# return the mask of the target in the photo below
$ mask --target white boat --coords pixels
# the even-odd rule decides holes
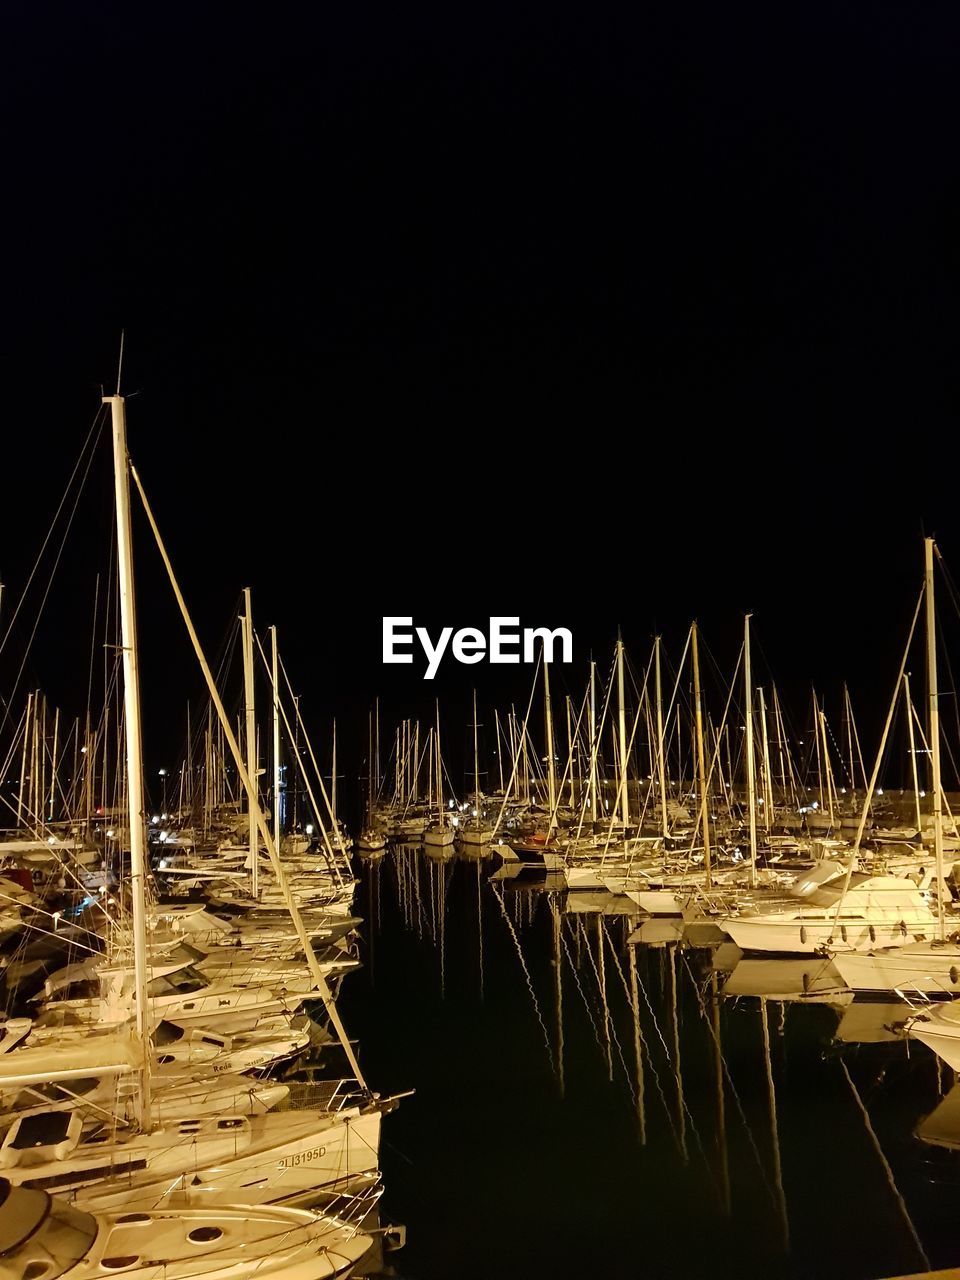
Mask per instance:
[[[865,951],[875,947],[897,946],[933,935],[938,917],[914,882],[898,877],[854,872],[844,877],[839,863],[824,862],[798,877],[789,894],[790,902],[777,911],[721,917],[718,925],[743,950],[787,954],[810,954],[825,948],[831,952]]]
[[[960,997],[960,944],[951,940],[926,939],[890,949],[874,950],[864,953],[837,954],[833,960],[848,987],[855,992],[870,993],[903,992],[906,996],[921,995],[931,999]]]
[[[206,1020],[239,1010],[288,1007],[276,991],[266,985],[232,986],[229,981],[215,982],[182,960],[166,964],[150,964],[147,973],[148,1018],[153,1026],[164,1018],[180,1021]],[[85,961],[77,965],[67,966],[45,982],[43,991],[35,998],[47,1015],[68,1015],[76,1021],[121,1023],[128,1017],[137,1005],[135,974],[132,967]],[[100,995],[90,994],[98,985]]]
[[[210,1208],[174,1208],[135,1213],[86,1213],[41,1190],[15,1187],[0,1179],[0,1273],[29,1280],[92,1280],[119,1271],[138,1280],[319,1280],[347,1275],[372,1245],[371,1238],[335,1217],[292,1209]]]
[[[254,1204],[315,1199],[322,1192],[352,1186],[377,1174],[380,1109],[345,1105],[339,1112],[301,1111],[253,1116],[228,1115],[183,1117],[143,1133],[106,1125],[99,1132],[85,1133],[78,1111],[50,1111],[14,1119],[0,1146],[0,1170],[14,1185],[55,1189],[89,1208],[152,1205],[177,1192],[188,1192],[193,1201]]]
[[[853,873],[845,896],[841,887],[820,889],[795,908],[776,912],[724,917],[719,925],[742,950],[789,954],[809,954],[824,949],[837,954],[852,951],[865,951],[875,947],[896,946],[932,935],[936,925],[936,916],[919,890],[909,882],[896,877]]]
[[[929,1047],[955,1071],[960,1071],[960,1002],[951,1001],[928,1008],[912,1017],[906,1022],[905,1029],[910,1038],[921,1041]]]

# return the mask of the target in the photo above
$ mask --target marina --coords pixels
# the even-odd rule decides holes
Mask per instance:
[[[673,667],[659,635],[638,665],[619,633],[606,666],[593,659],[579,691],[542,636],[525,699],[484,714],[474,688],[459,762],[439,696],[430,715],[385,726],[379,697],[367,712],[362,758],[346,768],[335,719],[326,745],[315,743],[284,662],[277,627],[258,630],[249,588],[215,666],[210,664],[127,444],[126,398],[109,395],[81,454],[110,442],[116,519],[116,595],[95,596],[94,629],[108,637],[99,708],[91,667],[86,717],[63,718],[39,687],[26,693],[6,747],[4,802],[13,818],[0,849],[3,935],[0,957],[0,1255],[11,1280],[115,1270],[199,1276],[634,1276],[640,1247],[649,1274],[667,1274],[694,1212],[705,1253],[686,1245],[683,1274],[883,1277],[956,1260],[951,1204],[960,1167],[960,840],[942,760],[960,758],[940,717],[939,673],[956,599],[933,538],[924,539],[922,582],[874,760],[865,756],[847,687],[837,733],[814,690],[810,733],[792,728],[768,670],[758,684],[749,613],[731,673],[709,661],[695,621]],[[160,813],[150,812],[143,762],[132,499],[138,499],[203,688],[199,715],[188,703],[181,760],[160,773]],[[358,838],[343,814],[344,778],[356,780]],[[922,657],[926,682],[909,685],[908,668]]]
[[[3,429],[0,456],[0,1280],[902,1280],[960,1280],[960,512],[956,496],[960,203],[955,134],[960,12],[956,6],[624,4],[170,6],[12,5],[4,23]]]

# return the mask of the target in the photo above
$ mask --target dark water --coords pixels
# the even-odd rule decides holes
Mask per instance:
[[[360,1039],[367,1078],[382,1092],[416,1088],[383,1128],[384,1215],[408,1226],[408,1244],[391,1262],[408,1280],[528,1280],[532,1277],[841,1277],[848,1280],[899,1275],[925,1269],[908,1217],[932,1266],[960,1263],[960,1165],[956,1156],[921,1144],[911,1132],[954,1081],[922,1045],[833,1043],[839,1014],[825,1005],[766,1003],[772,1102],[759,1000],[714,1000],[709,950],[636,947],[643,1071],[638,1080],[625,918],[564,914],[564,896],[487,882],[490,867],[458,862],[445,867],[395,854],[364,872],[357,908],[365,914],[365,969],[345,985],[343,1005],[349,1031]],[[892,1188],[857,1101],[859,1094],[904,1203]],[[557,1016],[556,920],[560,918],[562,1041]],[[777,1189],[771,1106],[775,1109],[784,1192]],[[718,1044],[723,1087],[718,1097]]]

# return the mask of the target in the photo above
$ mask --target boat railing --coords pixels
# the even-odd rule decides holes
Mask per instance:
[[[345,1109],[364,1105],[368,1098],[354,1078],[341,1079],[299,1080],[286,1080],[290,1093],[279,1109],[291,1111],[318,1110],[336,1113]]]

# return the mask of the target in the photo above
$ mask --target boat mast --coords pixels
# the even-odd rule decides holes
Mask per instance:
[[[762,733],[764,795],[764,824],[768,834],[773,824],[775,819],[775,807],[773,793],[767,714],[763,690],[761,686],[757,691],[758,694]]]
[[[437,798],[439,825],[442,830],[444,824],[442,777],[442,759],[440,743],[440,723],[439,702],[437,698],[436,705],[436,722],[435,745],[436,769]]]
[[[118,394],[103,399],[110,404],[112,417],[122,658],[124,682],[124,708],[133,936],[136,1016],[137,1034],[142,1055],[141,1088],[138,1100],[141,1127],[149,1127],[151,1114],[149,1010],[147,999],[148,974],[146,935],[146,885],[147,865],[140,709],[139,666],[132,551],[129,473],[124,398]]]
[[[552,710],[549,681],[549,664],[544,650],[543,658],[545,719],[545,727],[548,773],[548,805],[549,809],[548,840],[556,824],[556,786]]]
[[[750,887],[756,886],[757,856],[756,796],[753,722],[753,704],[750,635],[750,619],[752,614],[746,613],[744,623],[744,668],[745,690],[745,716],[747,775],[747,795],[749,815],[750,855]]]
[[[499,717],[499,711],[495,708],[498,771],[499,777],[499,789],[502,794],[504,790],[502,740],[501,727]]]
[[[903,673],[903,686],[906,709],[909,748],[915,803],[915,810],[918,835],[922,833],[922,825],[920,809],[920,794],[913,722],[913,711],[910,693],[908,672]]]
[[[573,728],[572,707],[569,693],[565,699],[568,756],[570,773],[569,786],[569,805],[572,810],[575,806],[576,793],[575,789]]]
[[[17,825],[18,829],[22,826],[25,814],[24,801],[24,793],[28,768],[28,750],[31,737],[31,717],[33,702],[33,692],[31,691],[28,696],[24,721],[23,746],[19,782],[17,809]]]
[[[379,709],[379,699],[377,696],[375,703],[374,748],[376,787],[376,792],[371,794],[379,794],[381,782],[380,777],[380,732]]]
[[[475,796],[474,796],[477,812],[478,824],[480,817],[480,810],[479,765],[478,737],[477,706],[476,688],[473,691],[473,736],[475,772]]]
[[[928,688],[929,711],[928,716],[928,740],[931,754],[933,799],[934,834],[937,878],[938,935],[941,942],[945,936],[944,905],[942,804],[941,779],[940,742],[936,645],[934,585],[934,539],[925,537],[925,578]]]
[[[821,735],[822,733],[824,770],[826,778],[827,798],[830,826],[832,830],[835,823],[834,798],[835,789],[830,758],[828,742],[826,718],[824,710],[821,708],[819,712]]]
[[[372,817],[374,792],[373,775],[374,765],[373,752],[374,748],[373,737],[373,714],[371,711],[368,715],[368,802],[366,827],[372,827]]]
[[[694,691],[698,781],[700,796],[701,820],[704,848],[704,860],[705,882],[708,889],[712,889],[711,856],[709,822],[709,808],[705,761],[700,673],[698,653],[698,627],[695,621],[691,628],[693,674],[694,680]]]
[[[596,732],[596,663],[591,658],[590,669],[590,691],[589,696],[590,718],[590,750],[589,803],[592,824],[597,821],[597,787]]]
[[[280,801],[281,779],[280,730],[279,685],[278,680],[278,651],[276,626],[270,627],[271,646],[271,676],[273,696],[272,713],[273,748],[273,828],[274,842],[279,851],[281,839],[281,822]]]
[[[337,755],[336,732],[336,721],[334,717],[333,724],[331,791],[331,800],[330,804],[334,838],[339,836],[339,825],[337,817]]]
[[[660,637],[656,635],[654,649],[656,707],[657,755],[658,780],[660,793],[660,801],[662,834],[665,839],[669,836],[668,809],[667,802],[663,710],[662,700]]]
[[[819,806],[821,813],[824,807],[823,774],[823,766],[821,756],[821,740],[820,727],[819,706],[815,688],[812,688],[813,714],[813,728],[815,744],[817,765]]]
[[[246,768],[248,774],[256,787],[257,773],[257,752],[253,652],[253,638],[251,592],[249,588],[244,588],[244,614],[241,620],[243,649],[245,722]],[[259,898],[259,858],[257,817],[253,805],[248,803],[248,841],[251,866],[251,893],[254,898]]]
[[[622,803],[621,816],[624,829],[628,828],[630,823],[627,766],[627,749],[625,711],[625,695],[623,645],[622,638],[618,635],[616,650],[617,660],[618,692],[618,724],[621,773],[621,789]]]

